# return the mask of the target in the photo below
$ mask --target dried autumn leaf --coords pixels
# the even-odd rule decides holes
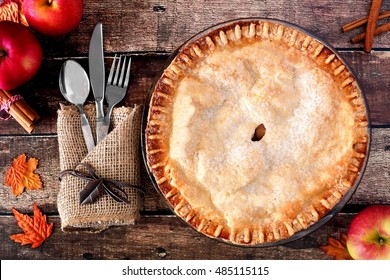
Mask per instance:
[[[15,242],[21,243],[21,245],[32,244],[31,248],[37,248],[50,236],[52,232],[53,224],[48,224],[46,220],[46,215],[43,216],[36,203],[34,203],[34,217],[32,218],[25,214],[20,214],[16,209],[12,209],[14,215],[17,221],[18,226],[25,232],[9,236]]]
[[[33,173],[37,167],[38,163],[38,159],[34,158],[27,159],[25,153],[15,158],[13,162],[11,167],[7,170],[6,174],[5,183],[8,186],[12,187],[12,191],[15,196],[20,195],[24,190],[25,187],[30,190],[34,190],[42,188],[42,183],[39,175],[34,173]]]
[[[26,26],[28,26],[28,24],[24,14],[23,7],[23,0],[3,0],[5,1],[0,0],[0,21],[12,21],[18,23],[20,23]]]
[[[330,237],[328,239],[328,245],[325,245],[320,247],[328,256],[332,256],[337,260],[352,260],[352,258],[348,251],[346,244],[347,235],[345,233],[341,233],[340,236],[340,240]]]

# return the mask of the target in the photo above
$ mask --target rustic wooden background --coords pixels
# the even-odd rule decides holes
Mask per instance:
[[[339,232],[346,232],[351,220],[357,212],[370,204],[390,204],[389,180],[390,176],[390,32],[375,38],[374,51],[370,54],[362,53],[362,44],[352,45],[348,39],[365,30],[360,28],[343,35],[339,27],[357,18],[367,16],[371,1],[361,0],[320,0],[314,1],[292,0],[258,1],[249,0],[185,1],[148,0],[144,1],[99,1],[85,0],[83,18],[79,28],[68,35],[58,38],[49,38],[38,35],[44,51],[44,59],[41,69],[32,81],[18,90],[43,119],[30,136],[13,120],[0,123],[0,259],[329,259],[318,247],[325,244],[328,236],[338,237]],[[57,177],[60,170],[56,129],[56,120],[59,103],[64,102],[58,87],[58,73],[63,62],[68,58],[76,59],[87,69],[87,56],[90,35],[95,24],[100,21],[104,24],[104,48],[108,70],[115,53],[130,54],[133,60],[128,98],[119,105],[143,104],[153,79],[171,52],[194,34],[212,25],[225,21],[245,17],[261,17],[281,19],[304,27],[332,44],[350,64],[362,84],[367,96],[372,123],[372,142],[371,153],[365,174],[359,187],[347,206],[330,222],[309,236],[284,246],[268,248],[245,248],[228,245],[205,237],[194,231],[171,213],[164,201],[154,189],[143,165],[142,168],[142,181],[147,191],[143,204],[141,220],[134,226],[113,228],[95,235],[83,233],[75,234],[66,234],[61,231],[56,201],[59,184]],[[9,239],[9,235],[20,232],[11,211],[12,206],[24,213],[31,213],[33,202],[37,202],[42,211],[48,215],[49,222],[54,224],[53,235],[38,249],[21,246]],[[10,188],[4,185],[4,176],[13,159],[22,152],[40,159],[38,170],[45,188],[35,191],[27,191],[18,197],[12,196]],[[382,10],[390,10],[390,1],[384,1]],[[91,95],[88,102],[94,102]]]

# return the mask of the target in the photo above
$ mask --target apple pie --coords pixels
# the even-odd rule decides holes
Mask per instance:
[[[369,145],[369,123],[365,100],[356,79],[344,62],[332,48],[299,28],[279,21],[253,19],[230,22],[202,33],[185,44],[176,53],[164,70],[152,89],[145,131],[145,144],[147,164],[157,186],[176,214],[200,232],[208,236],[235,244],[248,245],[268,244],[288,239],[297,233],[310,227],[333,209],[360,179],[366,161]]]

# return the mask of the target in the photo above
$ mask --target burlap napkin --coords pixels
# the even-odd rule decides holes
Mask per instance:
[[[84,140],[81,127],[79,111],[73,106],[60,105],[57,124],[60,160],[60,170],[74,169],[81,163],[85,163],[91,166],[99,177],[125,182],[134,185],[140,185],[140,161],[139,148],[141,117],[141,105],[134,108],[123,107],[113,109],[110,132],[92,151],[88,153]],[[79,193],[88,184],[85,180],[65,174],[61,179],[59,192],[57,200],[61,223],[62,231],[70,231],[87,230],[93,232],[97,232],[114,225],[132,225],[139,216],[140,202],[140,194],[138,190],[131,188],[122,188],[128,196],[129,204],[117,202],[104,192],[100,194],[94,203],[81,205],[79,201]],[[94,136],[96,123],[95,108],[94,104],[85,106],[85,111],[90,123]],[[83,168],[78,167],[81,172]]]

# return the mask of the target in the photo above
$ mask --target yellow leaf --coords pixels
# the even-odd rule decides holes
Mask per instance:
[[[35,158],[31,158],[27,160],[26,155],[22,154],[15,158],[13,162],[11,167],[7,170],[6,174],[5,183],[8,186],[12,187],[12,191],[15,196],[19,195],[24,191],[24,187],[30,190],[34,190],[42,188],[42,183],[39,175],[34,173],[33,173],[36,169],[38,165],[38,160]]]

